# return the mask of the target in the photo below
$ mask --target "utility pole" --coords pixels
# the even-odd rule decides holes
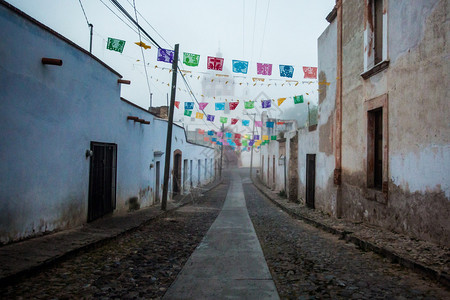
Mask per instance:
[[[311,124],[310,119],[310,103],[309,100],[307,104],[308,106],[308,128]]]
[[[222,178],[222,170],[223,154],[223,141],[221,147],[220,162],[219,177]],[[222,138],[223,140],[224,125],[222,122],[221,133],[222,131]]]
[[[172,133],[173,121],[174,107],[176,92],[177,72],[178,64],[178,60],[179,44],[175,44],[175,51],[173,60],[172,65],[172,85],[170,106],[169,111],[167,133],[166,145],[165,158],[165,162],[164,179],[162,200],[161,205],[161,209],[165,211],[167,208],[168,184],[169,180],[170,164],[171,151]]]
[[[152,93],[150,93],[150,109],[149,109],[151,112],[152,104]]]
[[[250,178],[252,178],[253,160],[253,144],[251,147],[251,154],[250,171]],[[254,138],[255,121],[256,113],[251,114],[247,114],[247,113],[244,115],[252,115],[253,117],[253,123],[252,134],[252,138]]]

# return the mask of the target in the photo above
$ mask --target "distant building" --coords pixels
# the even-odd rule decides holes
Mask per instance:
[[[203,76],[202,85],[202,94],[206,97],[210,98],[217,97],[223,97],[227,96],[231,97],[234,96],[233,76],[230,70],[224,65],[222,71],[216,71],[210,70],[211,73]],[[216,55],[216,57],[222,57],[222,53],[219,51]]]
[[[149,108],[149,112],[153,114],[159,118],[163,119],[168,120],[169,111],[169,107],[167,106],[161,106],[159,107],[151,107]]]

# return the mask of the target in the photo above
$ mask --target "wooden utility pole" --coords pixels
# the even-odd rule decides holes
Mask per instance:
[[[250,178],[252,178],[253,160],[253,144],[251,147],[251,154],[250,171]],[[252,138],[254,141],[254,137],[255,121],[256,113],[252,113],[254,114],[244,114],[247,115],[252,115],[253,117],[253,123],[252,134]]]
[[[219,178],[222,178],[222,174],[223,158],[223,141],[221,146],[220,161],[220,165],[219,174]],[[223,140],[224,125],[222,122],[221,133],[222,131],[222,138]]]
[[[167,209],[168,185],[169,181],[171,149],[172,135],[173,120],[174,106],[176,94],[177,71],[178,65],[178,60],[179,44],[175,44],[175,51],[173,60],[172,65],[172,86],[170,103],[168,121],[167,134],[165,156],[165,164],[164,175],[163,192],[161,206],[162,211]]]

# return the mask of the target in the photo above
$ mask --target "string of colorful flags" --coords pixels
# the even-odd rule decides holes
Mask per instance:
[[[184,76],[188,76],[191,78],[199,80],[202,78],[202,80],[208,80],[212,84],[237,85],[253,86],[282,87],[286,85],[291,86],[297,86],[301,83],[302,84],[311,84],[318,82],[315,80],[305,80],[301,81],[297,80],[287,79],[269,78],[267,81],[266,78],[257,77],[237,76],[238,75],[231,76],[227,74],[213,74],[218,78],[211,77],[212,73],[199,71],[200,72],[194,72],[190,70],[181,70],[181,72]],[[154,68],[158,70],[162,70],[172,72],[172,68],[161,67],[155,64]],[[329,82],[324,81],[317,84],[321,85],[324,84],[329,85]],[[163,84],[165,82],[160,82]]]
[[[251,138],[240,139],[240,134],[234,134],[234,140],[231,133],[213,132],[215,131],[209,130],[203,140],[219,145],[230,145],[234,148],[238,146],[251,147],[259,147],[268,143],[272,140],[276,140],[276,135],[272,136],[264,135],[260,139],[258,134]],[[239,75],[234,75],[232,81],[229,74],[214,74],[222,79],[209,78],[213,83],[236,84],[242,85],[246,83],[236,78],[242,78],[247,79],[250,63],[248,61],[231,59],[232,72]],[[274,80],[279,81],[286,80],[279,86],[284,86],[285,84],[297,86],[301,81],[296,80],[292,80],[295,69],[293,65],[278,65],[280,77],[287,79],[274,79],[270,78],[265,82],[266,78],[262,77],[252,77],[251,80],[254,86],[258,85],[277,86],[276,82],[269,82]],[[236,125],[240,121],[243,126],[250,126],[250,120],[221,116],[216,117],[216,115],[203,113],[209,102],[199,102],[198,107],[199,111],[195,113],[195,119],[201,120],[206,118],[206,121],[213,122],[218,119],[221,124],[226,124],[230,121],[230,125]],[[206,63],[207,70],[218,71],[223,71],[225,59],[220,57],[207,56]],[[199,54],[183,52],[183,64],[190,67],[199,67],[201,59]],[[168,63],[172,63],[174,58],[174,50],[159,48],[157,52],[157,61]],[[267,63],[256,63],[256,74],[264,76],[269,76],[273,75],[273,64]],[[225,111],[226,106],[231,110],[235,110],[238,106],[240,102],[233,99],[229,102],[225,99],[226,102],[215,102],[214,107],[215,111]],[[122,53],[126,42],[122,40],[112,38],[108,38],[107,49]],[[309,67],[303,66],[304,79],[317,79],[317,67]],[[304,103],[303,94],[298,96],[279,98],[275,101],[279,107],[288,99],[293,99],[294,104]],[[194,106],[194,102],[184,102],[184,115],[193,118]],[[274,128],[274,122],[270,122],[254,121],[254,127],[261,127]],[[261,109],[268,109],[272,107],[272,103],[276,99],[268,99],[266,100],[261,100]],[[244,109],[251,109],[255,108],[255,100],[244,101]],[[190,77],[193,77],[192,73],[201,73],[211,76],[211,73],[182,70],[183,75],[191,73]],[[152,47],[141,41],[134,44],[147,50]],[[167,70],[171,72],[172,68],[159,67],[155,64],[155,69]],[[180,101],[175,101],[176,108],[180,109]],[[303,81],[302,83],[310,84],[317,81]],[[318,82],[319,85],[324,84],[329,85],[329,82]],[[199,134],[205,134],[205,130],[199,130]],[[197,79],[200,79],[201,75],[196,75]],[[247,87],[251,84],[247,82]]]
[[[207,56],[206,63],[207,70],[219,71],[223,71],[225,59],[220,57]],[[249,69],[249,62],[247,61],[232,59],[232,70],[234,73],[247,74]],[[168,63],[172,63],[174,56],[174,50],[158,48],[157,57],[157,61]],[[184,52],[183,55],[183,64],[192,67],[198,67],[200,63],[200,55],[192,53]],[[116,51],[122,53],[125,46],[126,41],[113,38],[108,38],[107,45],[108,50]],[[256,70],[258,75],[271,76],[272,74],[273,65],[269,63],[256,63]],[[294,74],[294,66],[290,65],[279,65],[279,71],[280,77],[292,78]],[[313,67],[303,66],[304,78],[317,79],[317,67]],[[141,41],[134,44],[145,49],[150,49],[150,46]]]
[[[227,103],[229,110],[235,110],[240,102],[236,101],[237,102],[215,102],[214,107],[215,111],[225,111]],[[192,117],[193,111],[195,106],[195,102],[184,102],[184,116]],[[267,100],[261,100],[261,108],[268,109],[272,107],[272,98]],[[255,109],[255,101],[244,101],[244,109]],[[198,102],[198,110],[203,111],[208,106],[209,102]],[[293,97],[294,104],[304,103],[303,95]],[[206,114],[206,121],[214,122],[216,118],[216,115],[210,114]],[[200,112],[196,112],[195,119],[204,119],[205,115],[204,113]],[[221,116],[219,119],[220,123],[224,124],[228,124],[228,117]],[[277,101],[278,106],[281,106],[287,98],[278,98]],[[240,120],[237,118],[230,118],[231,125],[235,125]],[[250,126],[250,120],[242,120],[242,126]],[[262,122],[258,121],[255,121],[255,127],[262,127]],[[180,110],[180,101],[175,101],[175,107]],[[267,122],[266,126],[269,128],[273,128],[273,124],[271,122]]]
[[[243,147],[242,150],[249,150],[253,147],[258,147],[269,144],[271,140],[272,141],[277,140],[277,135],[261,135],[257,134],[253,135],[249,134],[243,134],[228,132],[217,131],[211,130],[198,129],[198,135],[204,135],[203,141],[220,146],[231,146],[234,150],[237,147]],[[266,122],[269,128],[273,128],[275,123],[275,122]],[[281,121],[276,123],[278,125],[282,125],[285,123]]]

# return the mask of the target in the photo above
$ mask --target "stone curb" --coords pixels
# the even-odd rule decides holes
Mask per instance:
[[[164,216],[192,202],[194,200],[183,201],[191,194],[185,194],[180,200],[180,204],[165,211],[161,211],[157,215],[149,217],[148,219],[135,226],[126,229],[117,233],[115,233],[110,236],[104,237],[76,248],[68,251],[60,255],[55,256],[50,259],[46,260],[41,263],[19,271],[16,273],[0,278],[0,287],[8,286],[17,282],[21,279],[28,277],[41,271],[49,268],[81,253],[98,248],[108,242],[116,239],[128,233],[131,233],[159,218]],[[208,192],[220,185],[223,181],[223,178],[208,186],[204,187],[204,192]]]
[[[380,255],[388,259],[393,263],[397,263],[431,279],[435,280],[450,289],[450,275],[443,273],[405,257],[403,257],[386,248],[378,246],[370,242],[361,239],[353,235],[349,232],[337,229],[312,219],[293,211],[277,201],[272,194],[268,192],[267,188],[252,177],[251,179],[254,186],[265,196],[277,206],[290,215],[290,216],[303,221],[320,229],[338,236],[348,242],[350,242],[356,245],[361,249],[365,251],[371,251]]]

